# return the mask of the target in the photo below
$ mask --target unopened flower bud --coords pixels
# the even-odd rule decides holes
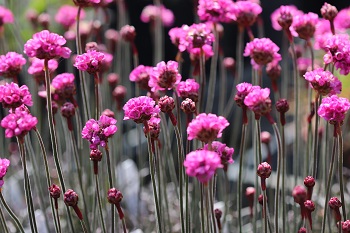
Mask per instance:
[[[120,202],[122,201],[123,197],[122,193],[118,190],[116,188],[112,188],[108,190],[107,196],[108,202],[115,205],[117,209],[119,216],[120,219],[123,219],[124,217],[123,211],[122,210],[120,206]]]
[[[164,96],[159,99],[158,105],[161,111],[165,113],[171,112],[175,107],[175,103],[173,98],[168,96]]]
[[[120,34],[124,41],[131,43],[133,43],[135,39],[136,35],[136,31],[134,26],[126,25],[122,27],[120,31]]]
[[[331,21],[333,21],[336,16],[338,13],[338,11],[336,7],[328,3],[324,3],[324,4],[321,9],[321,14],[324,19]]]
[[[89,52],[87,51],[92,50],[99,51],[98,46],[99,45],[95,42],[90,42],[86,44],[85,47],[85,52]]]
[[[119,75],[115,73],[112,73],[108,74],[107,78],[109,85],[113,88],[119,83],[119,79],[120,79]]]
[[[122,86],[123,85],[119,85],[117,86],[116,86],[112,93],[117,103],[117,109],[120,110],[122,109],[123,102],[126,95],[127,91],[126,87]]]
[[[186,99],[182,101],[180,108],[184,111],[184,113],[188,114],[195,113],[196,111],[196,106],[194,101],[189,98],[186,98]]]
[[[257,170],[257,174],[260,178],[261,176],[261,184],[262,190],[266,190],[266,184],[265,180],[270,177],[272,170],[271,166],[266,162],[262,162],[264,163],[259,164]]]
[[[61,112],[62,116],[66,118],[70,118],[74,116],[75,114],[75,108],[74,104],[71,103],[71,102],[68,102],[64,103],[61,107]]]
[[[293,189],[292,195],[294,199],[295,202],[299,204],[303,204],[306,201],[307,193],[304,187],[299,185],[297,186]]]
[[[106,109],[100,114],[103,115],[110,117],[115,118],[115,115],[113,111],[109,109]]]
[[[263,205],[263,201],[264,197],[263,194],[260,194],[258,197],[258,201],[260,205]]]
[[[78,203],[78,197],[77,193],[72,190],[73,189],[69,189],[65,192],[64,197],[64,203],[68,206],[76,206]]]
[[[58,199],[59,198],[61,194],[61,190],[60,187],[54,184],[52,184],[49,188],[50,196],[55,199]]]
[[[265,144],[269,144],[271,140],[271,135],[268,131],[265,131],[261,132],[261,142]]]
[[[225,57],[223,60],[223,64],[226,69],[231,72],[234,72],[235,70],[235,62],[234,58],[230,57]]]
[[[303,227],[301,227],[298,231],[298,233],[307,233],[307,229]]]
[[[349,233],[350,231],[350,220],[345,220],[347,221],[342,222],[342,227],[343,233]]]
[[[42,13],[38,16],[38,20],[37,18],[39,25],[40,25],[44,28],[42,29],[48,30],[50,22],[50,15],[47,13]]]

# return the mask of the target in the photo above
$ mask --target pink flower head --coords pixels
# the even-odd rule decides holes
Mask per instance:
[[[197,48],[194,48],[187,52],[191,53],[190,54],[190,58],[193,68],[194,66],[193,75],[195,76],[199,74],[200,70],[200,60],[203,55],[204,55],[205,60],[207,60],[211,57],[212,57],[214,53],[211,45],[203,45],[201,49]]]
[[[39,82],[43,81],[45,76],[44,69],[44,61],[43,59],[39,59],[34,57],[34,58],[31,59],[31,64],[29,68],[28,69],[28,73],[34,76],[35,79]],[[50,73],[54,72],[57,68],[58,66],[58,62],[54,59],[52,59],[48,61],[48,68]]]
[[[280,61],[282,59],[280,54],[278,53],[279,49],[279,47],[273,42],[268,38],[255,38],[254,40],[248,43],[247,44],[244,51],[244,56],[250,56],[252,60],[251,61],[254,67],[255,63],[256,64],[260,66],[262,65],[266,65],[271,62],[276,63]]]
[[[205,184],[210,180],[215,173],[217,168],[220,168],[224,166],[222,166],[220,157],[216,152],[204,150],[200,150],[196,151],[193,151],[186,155],[186,158],[184,162],[184,166],[186,169],[186,174],[190,176],[196,177],[199,181]]]
[[[130,43],[133,43],[135,39],[136,35],[136,30],[134,26],[128,25],[123,26],[120,30],[120,34],[123,40]]]
[[[239,107],[245,108],[248,107],[244,104],[244,100],[248,94],[249,94],[253,87],[253,85],[249,83],[244,82],[242,83],[241,83],[236,86],[237,92],[234,98],[236,103]]]
[[[45,59],[49,60],[58,57],[69,58],[71,51],[68,47],[62,47],[67,41],[61,36],[55,33],[52,33],[47,30],[42,31],[34,34],[32,39],[30,39],[25,43],[24,48],[24,53],[29,57],[36,57],[40,59]]]
[[[223,165],[223,168],[226,172],[228,164],[232,164],[234,161],[232,158],[232,156],[234,152],[234,148],[229,148],[231,147],[225,146],[227,145],[218,141],[213,141],[211,145],[213,151],[214,151],[220,156],[221,160],[221,164]],[[204,147],[204,150],[209,150],[209,147],[207,143]]]
[[[154,114],[147,123],[150,135],[153,140],[157,140],[159,136],[161,130],[161,126],[160,125],[161,119],[159,114]],[[147,130],[144,126],[144,130],[145,134],[147,134]]]
[[[140,18],[142,22],[147,23],[156,21],[154,20],[159,17],[162,21],[165,27],[170,27],[174,22],[174,15],[172,11],[164,7],[164,5],[158,6],[160,7],[153,5],[148,5],[142,10]]]
[[[321,67],[312,71],[306,72],[304,76],[305,79],[310,82],[310,86],[317,91],[319,95],[324,95],[322,96],[338,94],[340,93],[342,88],[342,84],[338,79],[338,78],[328,71],[324,71]]]
[[[349,74],[350,72],[350,43],[349,36],[346,34],[337,34],[329,37],[328,38],[325,43],[325,49],[327,53],[324,55],[323,59],[326,64],[328,64],[333,62],[336,68],[339,69],[339,73],[345,75]]]
[[[104,59],[101,61],[100,72],[104,73],[105,72],[109,72],[107,71],[111,68],[113,60],[113,55],[109,53],[105,52],[101,52],[104,54]]]
[[[180,27],[175,27],[171,29],[170,29],[168,34],[169,34],[171,42],[176,46],[178,47],[180,42],[181,37],[185,37],[186,36],[186,32],[182,27],[178,28]]]
[[[236,21],[240,26],[244,27],[248,27],[254,24],[258,15],[262,12],[262,9],[260,5],[259,4],[248,1],[239,1],[234,4],[236,13]]]
[[[160,112],[158,105],[156,105],[154,100],[152,98],[145,96],[141,96],[139,97],[135,97],[127,101],[123,108],[125,115],[123,120],[127,120],[131,119],[135,121],[137,123],[143,123],[146,121],[150,120],[151,116]]]
[[[135,82],[143,89],[146,90],[150,90],[150,88],[148,85],[148,83],[150,79],[150,75],[153,69],[153,67],[141,65],[140,65],[134,69],[130,74],[129,77],[130,81]]]
[[[270,113],[271,109],[271,100],[269,96],[270,94],[270,89],[268,88],[252,88],[252,89],[249,94],[245,97],[244,102],[244,103],[248,108],[254,112],[256,120],[257,119],[261,118],[259,117]]]
[[[158,63],[156,67],[154,67],[150,75],[150,79],[148,83],[148,84],[152,89],[153,93],[154,92],[158,90],[170,90],[176,86],[181,80],[181,76],[178,72],[178,63],[174,61],[168,61],[166,64],[163,60],[162,62]]]
[[[198,94],[200,85],[194,80],[196,79],[188,79],[185,81],[180,81],[176,88],[178,96],[179,96],[183,99],[189,98],[196,102],[198,101]]]
[[[297,9],[297,7],[293,5],[283,5],[278,8],[271,14],[271,18],[272,26],[275,30],[279,31],[283,29],[289,29],[293,21],[293,18],[294,16],[303,14],[303,12]]]
[[[101,0],[74,0],[72,1],[76,4],[75,5],[82,7],[86,7],[91,6],[91,5],[100,3]]]
[[[87,71],[90,74],[95,74],[100,71],[102,62],[105,58],[105,57],[104,53],[95,51],[96,50],[89,50],[87,52],[77,56],[75,59],[75,61],[74,66],[78,69],[83,71]]]
[[[293,18],[293,22],[291,26],[291,31],[294,36],[306,40],[308,40],[313,37],[316,27],[317,22],[318,24],[318,15],[314,13],[309,12],[309,13],[301,15],[297,15]]]
[[[184,31],[184,35],[180,37],[180,39],[178,49],[182,52],[186,50],[190,52],[194,49],[200,50],[204,45],[208,45],[210,46],[215,40],[215,38],[208,25],[206,24],[200,23],[202,24],[194,24],[190,26],[186,25],[183,25],[182,28]]]
[[[202,113],[198,115],[197,116],[197,117],[190,122],[187,128],[188,140],[192,140],[196,138],[197,139],[205,143],[209,143],[222,136],[222,132],[229,124],[229,123],[224,117],[209,113],[210,114]]]
[[[11,112],[7,116],[2,119],[1,124],[2,127],[5,128],[5,137],[10,138],[14,136],[23,137],[31,130],[34,129],[38,121],[36,117],[34,117],[29,113],[27,109],[20,107]]]
[[[60,24],[66,29],[67,29],[72,26],[76,22],[78,10],[78,8],[74,6],[68,5],[62,5],[58,10],[55,16],[55,21]],[[85,11],[83,10],[81,10],[80,15],[80,19],[83,19],[85,16]]]
[[[350,6],[339,11],[337,15],[334,20],[334,24],[336,28],[343,29],[349,29],[350,27]]]
[[[10,164],[10,161],[7,159],[1,159],[0,157],[0,189],[1,189],[4,183],[3,179],[7,172],[7,170]]]
[[[331,95],[333,96],[327,97],[322,99],[322,102],[318,110],[318,114],[327,121],[330,121],[331,124],[340,123],[344,120],[346,114],[350,107],[350,103],[348,99],[346,98],[339,97],[335,95]]]
[[[17,76],[20,72],[22,68],[22,67],[26,62],[26,61],[22,55],[15,52],[9,52],[5,55],[1,55],[0,58],[0,75],[8,78],[12,78]]]
[[[4,25],[3,24],[9,23],[13,23],[14,21],[14,17],[11,11],[8,9],[2,6],[0,6],[0,27]]]
[[[0,85],[0,103],[2,103],[3,107],[6,108],[16,108],[24,104],[28,106],[32,106],[33,105],[32,98],[31,93],[30,95],[29,89],[26,85],[22,85],[20,88],[17,83],[11,82],[12,83],[7,83],[4,85]]]
[[[228,23],[233,21],[236,20],[235,9],[233,1],[229,0],[219,0],[215,1],[209,0],[199,0],[198,4],[199,2],[197,13],[201,21],[206,21],[219,22]]]
[[[90,143],[90,149],[95,149],[99,146],[105,147],[108,141],[108,138],[112,137],[116,132],[117,130],[117,125],[116,127],[117,120],[111,117],[109,117],[105,115],[101,115],[98,121],[94,119],[91,119],[87,121],[82,131],[82,138],[87,139]]]
[[[51,84],[54,89],[54,93],[60,96],[61,98],[66,99],[72,98],[76,91],[74,80],[75,78],[73,74],[69,73],[63,73],[58,75],[53,79]]]

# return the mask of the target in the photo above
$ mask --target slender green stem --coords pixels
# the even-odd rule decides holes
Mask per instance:
[[[202,233],[206,233],[205,228],[205,222],[204,205],[204,186],[201,182],[200,185],[200,191],[201,189],[200,196],[201,197],[200,200],[201,216],[201,231]],[[209,229],[208,230],[209,232]]]
[[[127,229],[125,219],[124,217],[121,221],[122,221],[123,232],[126,233],[127,233]]]
[[[263,159],[262,157],[261,146],[261,132],[260,119],[258,120],[256,120],[256,132],[257,144],[258,158],[259,160],[258,159],[258,164],[262,163]]]
[[[99,116],[101,111],[100,106],[100,98],[99,94],[100,96],[99,89],[99,78],[100,80],[99,74],[97,71],[94,76],[94,83],[95,99],[95,119],[98,119]]]
[[[216,184],[217,175],[215,173],[214,176],[211,182],[210,181],[210,186],[208,188],[209,209],[207,211],[211,213],[212,225],[214,231],[212,232],[217,233],[217,226],[215,214],[214,209],[214,200]]]
[[[327,213],[328,205],[330,190],[331,183],[333,175],[333,171],[335,158],[337,143],[337,138],[335,137],[334,136],[333,141],[332,154],[331,159],[328,176],[326,190],[325,202],[324,207],[324,212],[322,222],[322,228],[321,232],[323,233],[325,232],[325,228]]]
[[[88,230],[85,223],[83,219],[81,219],[80,222],[84,233],[88,233]]]
[[[237,199],[238,205],[237,203],[238,209],[238,218],[239,228],[239,232],[242,233],[242,192],[242,188],[243,184],[242,184],[243,164],[244,160],[245,142],[246,136],[247,124],[244,123],[242,126],[242,130],[240,148],[239,154],[240,158],[239,163],[239,171],[238,184],[237,182],[238,188],[237,186],[238,194],[238,201]]]
[[[113,183],[112,172],[110,156],[108,145],[108,143],[106,143],[105,149],[107,160],[107,167],[108,175],[109,187],[112,188],[113,188]],[[115,211],[112,204],[111,211],[111,232],[114,232],[114,221]]]
[[[338,141],[338,163],[339,181],[340,190],[342,206],[343,221],[347,220],[346,214],[347,216],[346,209],[346,203],[344,195],[344,191],[343,172],[343,141],[342,132],[339,124],[338,127],[338,133],[337,137]]]
[[[282,188],[281,192],[282,196],[281,200],[282,202],[282,232],[286,232],[286,204],[285,199],[286,195],[285,186],[286,166],[286,156],[285,134],[285,129],[284,125],[281,125],[281,140],[282,148],[281,146],[282,151],[281,155],[282,161]]]
[[[230,212],[229,209],[229,197],[230,193],[229,180],[228,176],[227,171],[224,171],[225,183],[225,187],[224,200],[224,204],[225,210],[222,223],[222,227],[224,227],[226,223],[228,213]]]
[[[100,214],[102,229],[104,233],[106,233],[106,229],[104,220],[102,206],[101,202],[100,193],[99,183],[98,174],[95,174],[95,179],[96,193],[98,201],[99,212]]]
[[[315,118],[316,116],[315,123],[314,135],[313,152],[313,177],[316,179],[318,163],[318,140],[319,142],[318,138],[319,132],[318,133],[319,127],[319,116],[317,113],[318,107],[322,98],[321,96],[315,98]]]
[[[266,190],[263,190],[263,208],[264,224],[264,232],[267,233],[268,233],[268,220],[267,205],[267,199]]]
[[[160,220],[161,216],[160,215],[160,208],[158,199],[156,183],[155,176],[154,157],[152,150],[151,141],[151,137],[149,132],[147,136],[148,146],[149,159],[150,173],[151,177],[153,194],[154,198],[154,202],[156,209],[156,216],[158,229],[159,233],[163,232],[162,231],[162,224]]]
[[[2,209],[1,207],[0,209],[0,214],[1,224],[5,232],[5,233],[9,233],[9,232],[6,222]]]
[[[272,124],[276,138],[278,148],[277,161],[277,180],[275,196],[275,214],[274,212],[275,218],[275,233],[278,233],[279,231],[278,222],[279,216],[278,212],[279,208],[279,204],[280,186],[280,180],[281,162],[282,158],[281,157],[283,156],[283,152],[281,140],[281,137],[276,123]]]
[[[10,216],[16,224],[20,232],[23,233],[25,232],[23,227],[16,215],[14,213],[8,205],[4,198],[0,188],[0,198],[1,202],[7,211]]]
[[[60,218],[58,208],[56,210],[56,216],[53,216],[57,218],[58,232],[61,233],[62,232],[60,222]]]
[[[198,102],[197,112],[202,112],[203,99],[204,97],[206,80],[205,61],[205,55],[203,51],[201,49],[199,61],[200,71],[199,79],[200,87]]]
[[[166,231],[165,221],[164,219],[165,217],[163,213],[163,195],[162,190],[161,175],[160,158],[159,153],[157,153],[157,149],[155,149],[156,146],[154,141],[152,140],[153,145],[152,146],[154,149],[154,157],[155,169],[157,172],[155,173],[158,187],[157,186],[158,194],[158,199],[160,207],[159,209],[160,213],[159,212],[160,219],[158,220],[165,223],[161,226],[163,227],[162,231]]]

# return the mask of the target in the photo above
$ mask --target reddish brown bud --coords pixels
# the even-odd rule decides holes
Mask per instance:
[[[53,184],[47,189],[49,189],[50,195],[52,198],[57,199],[59,198],[61,194],[61,190],[60,187],[54,184]]]
[[[338,11],[336,7],[328,3],[324,3],[324,4],[321,9],[320,11],[323,18],[330,21],[333,21],[336,16],[338,13]]]
[[[136,32],[135,27],[128,25],[126,25],[122,27],[120,31],[120,34],[123,40],[125,40],[127,42],[133,43],[135,39],[136,35]]]
[[[182,109],[184,113],[188,114],[195,113],[196,111],[196,106],[194,101],[189,98],[186,98],[186,99],[182,101],[180,108]]]
[[[347,221],[342,222],[342,227],[343,233],[349,233],[350,231],[350,220],[345,220]]]
[[[161,111],[165,113],[171,112],[175,107],[175,103],[173,98],[168,96],[164,96],[159,99],[158,105]]]

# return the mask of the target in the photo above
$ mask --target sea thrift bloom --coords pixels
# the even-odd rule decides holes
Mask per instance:
[[[256,68],[262,65],[266,65],[271,62],[276,63],[280,61],[282,59],[280,54],[276,52],[280,51],[279,50],[279,47],[268,38],[255,38],[254,40],[248,43],[247,44],[244,51],[244,56],[250,56],[252,60],[251,61],[252,65]]]
[[[338,79],[338,78],[328,71],[324,71],[321,67],[317,69],[312,71],[307,72],[304,76],[305,79],[310,82],[310,86],[317,91],[317,93],[324,96],[329,95],[339,94],[340,93],[342,88],[342,84]]]
[[[136,31],[134,26],[127,25],[123,26],[120,30],[120,34],[123,40],[130,43],[133,43],[135,39],[136,35]]]
[[[9,78],[16,78],[16,77],[20,72],[22,70],[22,66],[26,63],[26,61],[22,55],[15,52],[9,52],[5,55],[1,55],[0,58],[0,75]]]
[[[237,92],[234,98],[237,105],[242,108],[245,108],[248,107],[244,104],[244,100],[248,94],[249,94],[252,89],[252,84],[244,82],[242,83],[241,83],[236,86]]]
[[[221,137],[222,136],[222,132],[229,124],[229,123],[224,117],[209,113],[210,114],[202,113],[198,115],[197,116],[197,117],[190,122],[187,128],[188,140],[198,139],[199,140],[205,143],[210,143],[216,139]]]
[[[89,50],[87,52],[77,56],[75,59],[75,61],[74,66],[78,69],[82,71],[86,71],[90,74],[95,74],[100,71],[102,63],[105,58],[105,54],[101,52],[98,52],[94,50]]]
[[[1,190],[1,189],[4,183],[3,179],[7,172],[7,170],[10,164],[10,161],[7,159],[1,159],[0,157],[0,192]]]
[[[159,18],[161,19],[164,26],[166,27],[170,27],[174,22],[174,15],[172,11],[164,7],[164,5],[158,6],[160,7],[153,5],[148,5],[142,10],[140,18],[142,22],[146,23],[153,22],[157,19],[155,18]]]
[[[112,188],[108,190],[107,197],[108,202],[112,204],[116,205],[117,210],[119,215],[119,218],[122,219],[124,218],[124,214],[121,208],[120,203],[122,201],[123,197],[122,193],[117,189],[116,188]]]
[[[196,102],[198,101],[198,94],[200,85],[194,80],[196,79],[187,79],[186,81],[182,81],[177,84],[176,89],[178,96],[179,96],[184,99],[189,98]]]
[[[184,165],[186,169],[186,174],[190,176],[195,177],[202,183],[206,184],[212,177],[215,173],[217,168],[219,168],[224,167],[222,166],[220,157],[216,152],[204,150],[200,150],[196,151],[193,151],[186,155],[186,158],[184,162]]]
[[[350,20],[349,22],[350,16],[350,6],[339,11],[337,15],[334,20],[334,23],[336,28],[345,29],[349,29],[350,27]]]
[[[271,166],[266,162],[262,162],[264,163],[259,164],[257,170],[257,174],[261,179],[261,184],[262,190],[266,190],[266,179],[270,177],[272,170]]]
[[[181,76],[178,72],[178,63],[174,61],[168,61],[166,64],[163,60],[162,62],[158,63],[156,67],[153,68],[150,75],[150,79],[148,83],[148,84],[152,89],[153,93],[154,92],[158,90],[170,90],[176,86],[181,80]]]
[[[306,40],[310,40],[313,36],[316,28],[315,28],[318,21],[318,15],[314,13],[309,12],[309,13],[301,15],[297,15],[293,18],[293,22],[291,26],[291,30],[293,35],[296,37],[298,36],[302,39]]]
[[[333,62],[336,68],[340,70],[340,74],[346,75],[350,73],[350,43],[349,36],[346,34],[337,34],[331,36],[326,40],[325,45],[325,51],[328,53],[324,55],[323,59],[326,64]]]
[[[201,21],[209,21],[217,23],[218,22],[228,23],[233,21],[237,19],[235,14],[236,12],[234,4],[231,0],[221,0],[213,1],[203,0],[199,0],[197,13]]]
[[[23,108],[17,108],[13,111],[10,111],[10,114],[9,114],[1,120],[1,126],[6,129],[5,130],[5,137],[10,138],[14,136],[16,136],[22,138],[31,130],[35,128],[38,121],[37,118],[32,116],[28,111]]]
[[[293,18],[294,16],[303,14],[303,12],[297,9],[297,7],[293,5],[283,5],[278,8],[271,14],[271,18],[272,26],[275,30],[279,31],[283,29],[288,30],[291,25],[293,21]]]
[[[140,65],[133,70],[132,71],[129,76],[130,81],[135,82],[139,85],[141,89],[148,90],[150,90],[150,88],[148,85],[148,83],[150,79],[150,75],[153,69],[153,68],[149,66]]]
[[[254,24],[258,15],[262,12],[262,8],[259,4],[248,1],[239,1],[234,4],[235,8],[236,20],[239,26],[246,27],[248,27]]]
[[[209,45],[210,47],[215,40],[215,38],[209,27],[205,24],[201,23],[199,24],[194,24],[190,26],[185,25],[181,26],[184,31],[184,35],[180,37],[180,39],[178,49],[182,52],[186,50],[191,53],[193,49],[194,50],[199,50],[205,45]]]
[[[268,88],[253,88],[248,95],[244,98],[244,103],[248,108],[254,112],[256,120],[257,119],[258,119],[262,116],[268,116],[271,110],[271,100],[269,96],[270,94],[270,89]]]
[[[22,85],[20,88],[16,83],[12,82],[11,83],[7,83],[4,85],[0,85],[0,103],[2,103],[3,107],[6,108],[11,108],[13,109],[18,107],[24,104],[28,106],[32,106],[33,105],[32,98],[31,93],[30,95],[29,89],[26,85]]]
[[[73,1],[75,4],[76,5],[80,7],[85,7],[93,5],[91,4],[96,4],[100,3],[101,0],[73,0]]]
[[[58,10],[55,16],[55,21],[60,24],[65,28],[67,29],[73,25],[76,21],[77,18],[78,8],[70,5],[62,5]],[[85,11],[83,10],[81,10],[80,15],[80,19],[83,19],[85,16]]]
[[[340,208],[341,206],[342,208],[342,203],[340,201],[337,197],[334,197],[330,198],[330,199],[328,203],[329,207],[333,210],[333,212],[336,223],[340,221],[341,221]]]
[[[87,121],[82,131],[82,138],[87,139],[90,143],[90,149],[95,149],[99,146],[105,147],[108,142],[108,138],[112,137],[115,133],[117,130],[117,125],[116,127],[117,120],[113,118],[103,115],[101,115],[98,121],[94,119],[91,119]]]
[[[344,121],[345,115],[350,108],[350,103],[348,99],[346,98],[339,97],[335,95],[331,95],[333,96],[327,97],[322,99],[322,102],[318,110],[318,114],[327,121],[328,121],[332,124],[340,124]]]
[[[338,11],[336,7],[330,4],[325,2],[320,11],[321,11],[321,14],[323,18],[332,22],[337,15],[338,13]]]
[[[74,79],[75,79],[74,75],[70,73],[63,73],[58,75],[53,79],[51,84],[54,89],[54,93],[56,94],[63,99],[71,99],[76,92],[76,88],[74,83]]]
[[[28,73],[34,76],[34,78],[38,81],[43,81],[44,79],[45,74],[44,71],[44,61],[43,59],[39,59],[34,57],[31,61],[31,65],[28,69]],[[58,67],[58,63],[56,60],[52,59],[48,61],[48,68],[50,73],[54,72],[57,68]]]
[[[150,135],[152,140],[157,140],[159,136],[161,128],[160,125],[161,120],[159,114],[154,114],[147,123],[148,123],[148,127]],[[144,126],[144,131],[146,135],[147,133],[146,128]]]
[[[62,47],[67,41],[61,36],[55,33],[52,33],[47,30],[42,31],[34,34],[32,39],[30,39],[25,43],[24,48],[24,53],[29,57],[36,57],[39,59],[44,59],[49,60],[58,57],[69,58],[71,51],[68,47]]]
[[[219,155],[221,159],[221,163],[223,166],[224,171],[227,171],[228,164],[232,164],[234,162],[232,158],[232,156],[234,152],[234,148],[229,148],[231,147],[225,146],[227,145],[218,141],[213,141],[211,145],[211,148],[213,149],[210,149],[208,144],[207,143],[204,147],[205,150],[210,150],[214,151]]]
[[[151,98],[146,96],[141,96],[139,97],[135,97],[127,101],[123,108],[125,115],[123,120],[129,120],[129,119],[133,120],[137,123],[144,123],[144,122],[149,120],[153,114],[156,114],[160,112],[158,105],[155,105],[155,101]]]
[[[74,210],[80,220],[84,219],[83,218],[82,214],[78,206],[78,194],[71,189],[68,189],[64,194],[64,202],[67,206],[71,206]]]
[[[177,47],[178,47],[180,42],[180,38],[183,36],[186,36],[186,31],[181,27],[182,28],[177,27],[173,27],[175,28],[170,29],[168,34],[169,34],[171,42]]]
[[[2,6],[0,6],[0,26],[1,28],[4,24],[9,23],[13,23],[14,21],[14,17],[11,11],[8,9]]]

